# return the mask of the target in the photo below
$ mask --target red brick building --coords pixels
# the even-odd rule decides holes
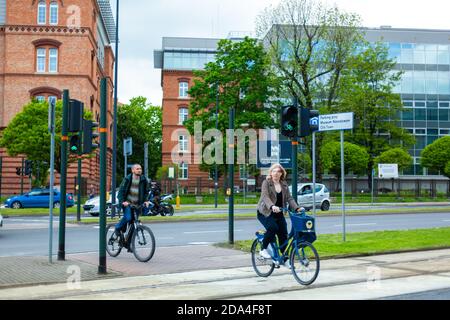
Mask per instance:
[[[0,126],[3,130],[32,98],[39,100],[61,99],[63,90],[68,88],[71,98],[84,102],[85,110],[90,110],[98,122],[100,115],[100,78],[108,77],[108,147],[109,151],[108,172],[108,185],[110,184],[111,154],[111,135],[113,116],[113,83],[114,55],[110,44],[114,41],[114,22],[108,0],[0,0]],[[1,195],[20,194],[20,177],[16,175],[16,167],[21,167],[22,157],[9,157],[4,149],[0,149],[0,155],[2,160],[1,181]],[[83,162],[82,173],[84,182],[82,186],[94,185],[98,191],[99,171],[99,155]],[[72,164],[68,170],[68,192],[75,192],[76,165]],[[25,176],[24,183],[26,192],[30,187],[29,180]],[[55,183],[59,186],[59,176],[57,175]]]
[[[161,70],[161,84],[163,92],[162,109],[162,133],[163,137],[162,152],[162,165],[170,167],[179,165],[178,179],[179,185],[190,193],[212,191],[214,187],[214,181],[208,172],[201,171],[194,156],[194,140],[182,124],[189,116],[188,111],[190,98],[187,92],[193,84],[193,70],[203,69],[205,64],[215,59],[216,48],[220,39],[163,37],[162,42],[162,49],[154,51],[154,67]],[[235,186],[242,187],[242,183],[239,179],[239,173],[235,174]],[[223,186],[224,180],[222,176],[219,181],[219,187]]]

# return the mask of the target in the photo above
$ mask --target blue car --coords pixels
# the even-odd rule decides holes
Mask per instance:
[[[8,198],[5,202],[5,207],[17,209],[22,208],[48,208],[50,199],[50,189],[36,189],[22,195],[15,196]],[[60,192],[54,190],[53,207],[58,209],[60,205]],[[66,201],[67,207],[74,206],[75,203],[72,194],[66,194]]]

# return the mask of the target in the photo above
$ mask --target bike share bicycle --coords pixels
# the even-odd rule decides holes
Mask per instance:
[[[256,237],[251,248],[252,265],[258,276],[267,277],[271,275],[275,268],[278,268],[288,262],[292,273],[297,282],[303,285],[311,285],[316,279],[320,269],[320,259],[316,249],[312,244],[316,239],[315,230],[315,218],[305,214],[304,210],[299,214],[282,207],[282,212],[288,212],[291,220],[292,227],[288,238],[282,246],[278,246],[276,242],[272,242],[267,249],[272,257],[268,260],[260,255],[262,248],[265,231],[256,231]],[[287,245],[284,253],[280,253],[280,249],[283,245]]]
[[[107,244],[106,249],[109,255],[113,257],[117,257],[123,248],[127,248],[128,252],[132,252],[137,259],[142,262],[146,262],[150,260],[154,254],[156,245],[153,233],[149,227],[142,224],[138,217],[138,213],[143,208],[140,206],[135,206],[131,205],[132,216],[132,220],[127,224],[125,232],[120,231],[120,237],[114,238],[115,224],[107,224],[106,233]]]

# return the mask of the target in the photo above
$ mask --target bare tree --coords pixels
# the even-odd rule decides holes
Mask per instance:
[[[273,67],[282,80],[285,88],[285,98],[296,97],[301,107],[312,109],[322,108],[329,112],[335,104],[339,94],[340,78],[349,58],[356,50],[358,44],[362,39],[362,30],[359,17],[355,14],[342,12],[336,7],[328,7],[319,1],[309,0],[282,0],[277,7],[269,6],[257,17],[256,30],[258,37],[263,40],[264,45],[270,54]],[[322,169],[319,157],[317,157],[318,178],[321,179]],[[323,135],[318,135],[317,139],[318,153],[323,139]]]

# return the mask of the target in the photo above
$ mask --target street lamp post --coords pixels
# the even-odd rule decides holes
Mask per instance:
[[[113,139],[112,162],[112,187],[111,185],[112,206],[111,217],[115,217],[116,207],[116,179],[117,157],[117,98],[118,76],[118,54],[119,32],[119,0],[116,0],[116,23],[115,46],[115,57],[114,94],[114,99],[113,122]]]
[[[215,164],[215,171],[214,178],[215,198],[215,208],[219,207],[218,206],[218,166],[216,161]],[[219,112],[218,114],[219,100],[219,87],[217,83],[216,88],[216,111],[215,115],[216,121],[215,127],[216,125],[216,130],[218,130],[218,118]]]
[[[246,201],[246,197],[247,179],[247,172],[246,168],[247,164],[247,158],[245,148],[246,150],[245,143],[244,146],[244,155],[243,174],[243,202],[245,205]],[[241,126],[244,131],[249,127],[249,124],[247,123],[242,123]]]

